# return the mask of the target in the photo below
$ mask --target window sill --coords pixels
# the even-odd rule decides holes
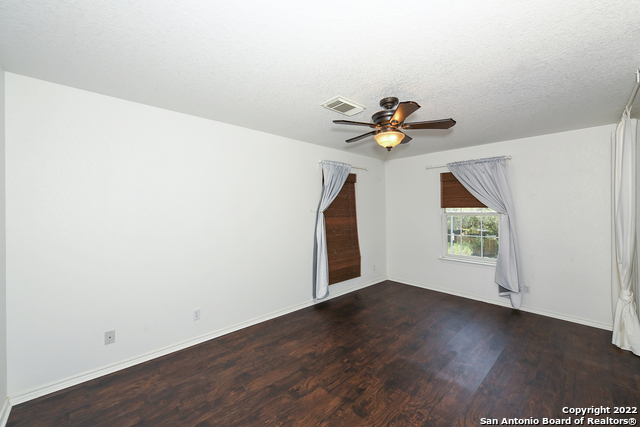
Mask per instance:
[[[488,267],[495,268],[497,262],[493,261],[479,260],[448,257],[439,257],[439,259],[443,261],[450,262],[468,264],[483,266]]]

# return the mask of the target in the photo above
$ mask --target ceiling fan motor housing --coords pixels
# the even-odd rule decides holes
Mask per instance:
[[[380,106],[388,110],[394,109],[398,104],[399,103],[399,99],[395,97],[385,97],[387,98],[383,98],[380,102]]]
[[[372,116],[372,119],[373,123],[377,124],[381,124],[385,122],[389,122],[393,116],[395,112],[394,110],[384,110],[376,113]]]

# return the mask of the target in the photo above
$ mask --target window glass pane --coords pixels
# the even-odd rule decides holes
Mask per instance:
[[[483,254],[485,258],[491,258],[496,259],[498,255],[499,244],[499,240],[496,238],[485,238],[483,244]]]
[[[461,217],[453,216],[452,215],[453,229],[453,233],[456,234],[460,234],[461,232]]]
[[[461,255],[468,256],[481,256],[481,237],[477,237],[461,236]]]
[[[492,237],[498,237],[498,216],[486,216],[482,218],[482,235]]]
[[[485,208],[446,208],[445,212],[447,249],[445,254],[466,257],[473,257],[481,259],[493,260],[497,259],[499,247],[499,217],[491,209]]]
[[[462,224],[461,226],[463,235],[479,235],[480,227],[480,217],[472,216],[462,216],[461,219]]]
[[[451,236],[450,238],[452,242],[452,243],[448,245],[448,252],[449,254],[460,255],[461,253],[460,240],[460,236]]]

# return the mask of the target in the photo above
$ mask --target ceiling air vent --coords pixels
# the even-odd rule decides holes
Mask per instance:
[[[355,102],[348,100],[343,97],[335,97],[322,104],[322,106],[329,109],[348,116],[352,116],[364,110],[365,107]]]

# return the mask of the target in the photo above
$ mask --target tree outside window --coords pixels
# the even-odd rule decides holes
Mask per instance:
[[[444,213],[444,219],[446,226],[446,246],[445,257],[452,257],[469,258],[491,262],[497,259],[499,248],[499,222],[498,213],[488,208],[445,208]]]

